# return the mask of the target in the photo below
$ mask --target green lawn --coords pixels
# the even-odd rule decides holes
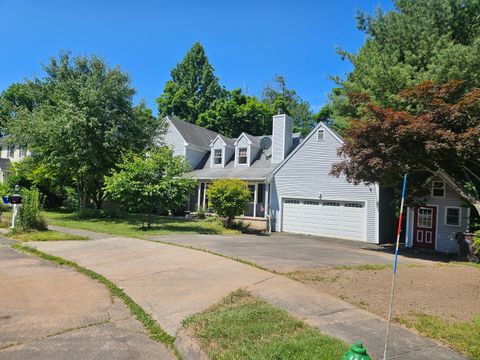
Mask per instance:
[[[308,360],[312,359],[321,360],[341,359],[343,355],[347,350],[347,346],[340,340],[324,335],[316,329],[290,316],[284,311],[274,307],[263,301],[254,297],[248,292],[244,290],[238,290],[225,298],[220,304],[216,305],[202,313],[192,316],[184,321],[184,326],[192,330],[210,359],[264,359],[279,360],[286,359]]]
[[[88,238],[81,236],[68,234],[51,230],[46,231],[37,231],[17,233],[12,233],[7,236],[11,238],[22,242],[33,241],[54,241],[77,240],[88,240]]]
[[[476,317],[470,322],[448,322],[438,317],[420,313],[412,313],[410,318],[400,318],[396,320],[408,327],[416,330],[423,335],[441,342],[449,346],[454,349],[467,355],[469,359],[480,359],[480,315]]]
[[[66,227],[82,229],[112,234],[112,235],[141,238],[151,235],[163,235],[175,233],[223,234],[234,234],[239,232],[235,230],[224,229],[220,222],[211,220],[205,220],[183,219],[160,216],[156,216],[151,228],[142,227],[144,216],[142,215],[131,214],[124,218],[98,218],[80,219],[71,213],[47,211],[42,214],[47,220],[48,224]]]

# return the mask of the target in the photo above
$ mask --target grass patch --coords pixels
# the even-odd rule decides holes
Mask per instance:
[[[480,315],[476,316],[471,322],[448,322],[439,317],[433,316],[426,314],[413,312],[409,318],[397,318],[396,320],[408,327],[414,329],[423,335],[441,342],[459,352],[466,354],[469,359],[480,359]]]
[[[351,265],[353,266],[343,265],[334,267],[333,269],[338,270],[348,270],[367,271],[374,271],[383,270],[387,268],[391,268],[394,266],[390,264],[361,264],[359,265]]]
[[[12,232],[7,235],[8,237],[21,242],[36,241],[55,241],[78,240],[88,240],[88,238],[83,236],[69,234],[51,230],[45,231],[20,232]]]
[[[295,280],[306,282],[315,282],[332,283],[337,281],[340,279],[340,275],[328,276],[326,275],[326,271],[318,270],[297,270],[292,272],[281,273],[281,274],[289,277]]]
[[[179,358],[180,358],[174,346],[174,337],[165,332],[155,320],[136,303],[120,288],[103,276],[93,271],[80,266],[77,264],[59,257],[50,255],[33,248],[27,246],[15,244],[11,247],[20,251],[34,255],[38,257],[55,263],[59,265],[66,265],[87,276],[101,283],[107,287],[112,295],[121,299],[125,304],[135,318],[141,322],[148,333],[150,338],[156,341],[164,344],[174,351]]]
[[[448,264],[457,265],[461,265],[475,267],[480,269],[480,262],[479,264],[471,262],[470,262],[464,261],[466,262],[452,262]]]
[[[230,229],[225,229],[219,221],[175,218],[164,216],[154,216],[154,221],[151,228],[144,227],[144,215],[136,214],[130,214],[123,218],[111,218],[101,217],[85,219],[79,218],[74,213],[57,212],[50,211],[42,213],[49,224],[54,225],[106,233],[119,236],[142,238],[146,236],[159,235],[164,235],[176,233],[215,234],[236,234],[240,232]]]
[[[244,290],[237,290],[225,298],[221,302],[202,313],[194,315],[183,322],[184,326],[192,329],[210,359],[299,359],[312,359],[323,360],[340,359],[347,350],[347,346],[340,340],[324,335],[314,328],[290,316],[284,311],[274,307],[263,301],[254,297],[248,292]]]

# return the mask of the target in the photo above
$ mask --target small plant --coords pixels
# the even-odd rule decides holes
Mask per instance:
[[[203,207],[199,207],[197,210],[196,215],[197,218],[202,220],[206,218],[206,212],[204,208]]]
[[[243,214],[247,210],[248,204],[251,198],[251,194],[249,190],[246,182],[239,179],[221,179],[213,182],[207,189],[207,195],[210,205],[217,215],[218,214],[223,219],[225,227],[230,228],[234,225],[234,218]]]
[[[42,208],[43,200],[41,195],[37,188],[30,189],[22,189],[22,205],[19,210],[17,229],[21,231],[27,231],[38,230],[40,231],[47,230],[47,226],[45,221],[40,212]]]

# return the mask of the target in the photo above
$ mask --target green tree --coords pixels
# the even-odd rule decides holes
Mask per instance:
[[[50,178],[54,178],[57,184],[76,189],[81,207],[86,208],[91,201],[99,208],[103,198],[102,188],[104,177],[120,160],[123,154],[129,151],[141,152],[153,143],[154,137],[158,135],[159,123],[143,103],[137,106],[132,105],[135,91],[131,85],[129,76],[117,67],[111,69],[101,58],[81,56],[73,57],[68,53],[63,52],[57,57],[51,59],[49,64],[44,67],[46,76],[25,82],[24,86],[40,100],[31,107],[19,105],[8,123],[7,130],[12,142],[27,144],[44,168]]]
[[[354,182],[378,183],[388,186],[398,186],[402,181],[403,174],[408,173],[409,179],[408,201],[422,199],[430,191],[428,181],[432,176],[440,175],[447,179],[449,184],[467,201],[480,212],[480,119],[480,88],[467,90],[468,86],[464,82],[453,81],[446,84],[436,85],[430,81],[422,83],[401,93],[402,98],[412,104],[409,111],[397,110],[380,106],[373,103],[366,96],[350,100],[356,103],[360,101],[365,102],[361,118],[354,120],[346,133],[346,141],[339,150],[344,160],[334,166],[333,173],[337,175],[344,173],[349,181]]]
[[[262,101],[266,103],[273,108],[275,114],[279,110],[291,116],[294,122],[294,131],[300,132],[304,135],[308,134],[316,124],[315,116],[314,115],[310,108],[310,104],[299,97],[295,90],[287,88],[286,79],[282,76],[275,76],[272,83],[264,87],[262,94]]]
[[[343,80],[335,76],[338,87],[332,91],[331,97],[332,115],[339,129],[348,128],[349,120],[359,116],[358,107],[350,103],[349,93],[361,93],[368,94],[372,101],[382,106],[400,108],[404,105],[400,92],[423,81],[429,80],[439,83],[445,83],[451,80],[462,80],[467,88],[480,87],[480,2],[476,0],[395,0],[395,10],[384,13],[380,8],[372,17],[360,12],[357,17],[358,29],[366,33],[366,41],[357,54],[339,50],[340,55],[352,63],[355,69]]]
[[[190,169],[187,161],[181,157],[174,157],[171,151],[167,148],[161,148],[145,155],[131,154],[125,157],[118,167],[111,175],[106,177],[104,190],[107,197],[125,205],[129,211],[138,212],[148,215],[147,222],[149,228],[151,224],[151,217],[155,212],[175,209],[178,204],[183,204],[187,202],[189,194],[196,182],[184,175]]]
[[[161,116],[172,115],[191,123],[196,123],[200,114],[201,114],[211,107],[214,101],[224,96],[224,91],[219,84],[219,79],[215,76],[213,67],[209,62],[205,50],[201,44],[197,42],[192,46],[183,59],[171,72],[171,79],[166,84],[163,93],[157,99],[158,111]]]
[[[220,179],[213,182],[207,189],[207,196],[211,207],[218,216],[225,218],[224,223],[226,227],[231,227],[233,223],[234,218],[243,214],[247,209],[251,196],[247,183],[245,181],[237,179]]]
[[[238,137],[243,131],[253,135],[261,135],[270,133],[272,128],[272,116],[276,113],[270,105],[259,101],[257,98],[242,94],[241,89],[235,89],[228,92],[225,97],[214,101],[210,109],[201,114],[198,119],[197,124],[201,126],[221,133],[230,137]]]

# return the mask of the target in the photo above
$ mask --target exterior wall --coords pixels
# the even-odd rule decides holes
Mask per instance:
[[[185,141],[178,131],[177,131],[175,127],[171,125],[170,121],[169,124],[167,131],[165,135],[165,143],[173,150],[174,156],[178,156],[180,155],[185,156],[185,147],[187,144],[186,145]]]
[[[215,141],[211,144],[211,146],[210,167],[224,167],[226,163],[226,154],[225,147],[226,149],[225,143],[219,138],[221,137],[217,137]],[[214,164],[214,150],[218,150],[218,149],[222,150],[222,163],[220,164]]]
[[[446,183],[444,198],[427,196],[424,202],[427,205],[437,206],[437,223],[435,249],[437,251],[447,253],[457,253],[457,242],[455,236],[457,232],[465,232],[468,228],[469,224],[468,213],[469,215],[468,208],[461,206],[465,203],[452,188]],[[460,226],[454,226],[446,225],[446,220],[445,218],[447,206],[451,206],[460,207]],[[407,211],[406,242],[406,247],[413,247],[413,245],[414,210],[410,208]],[[434,179],[436,181],[442,179]]]
[[[16,162],[21,160],[25,158],[27,156],[31,155],[31,152],[26,150],[24,147],[23,150],[24,148],[23,155],[22,157],[21,155],[20,147],[17,145],[10,145],[15,147],[14,154],[13,152],[13,157],[10,156],[8,148],[9,146],[8,144],[0,143],[1,150],[0,153],[0,158],[6,159],[10,159],[12,162]]]
[[[332,165],[339,161],[337,150],[341,143],[329,130],[325,130],[325,140],[317,141],[317,127],[299,146],[293,154],[275,174],[271,186],[271,205],[272,225],[273,231],[281,231],[282,227],[282,199],[290,198],[319,199],[320,195],[322,200],[341,200],[364,201],[366,205],[366,238],[368,242],[378,243],[377,186],[354,185],[347,182],[344,176],[336,177],[330,175]]]
[[[250,166],[251,162],[251,147],[247,138],[246,137],[242,135],[240,139],[238,139],[237,144],[235,147],[235,167],[246,167]],[[239,152],[239,148],[243,148],[246,147],[247,149],[247,164],[239,164],[238,162]]]
[[[190,146],[186,146],[185,149],[185,156],[189,163],[192,169],[194,169],[205,156],[207,153],[206,151],[202,151],[194,149]]]

